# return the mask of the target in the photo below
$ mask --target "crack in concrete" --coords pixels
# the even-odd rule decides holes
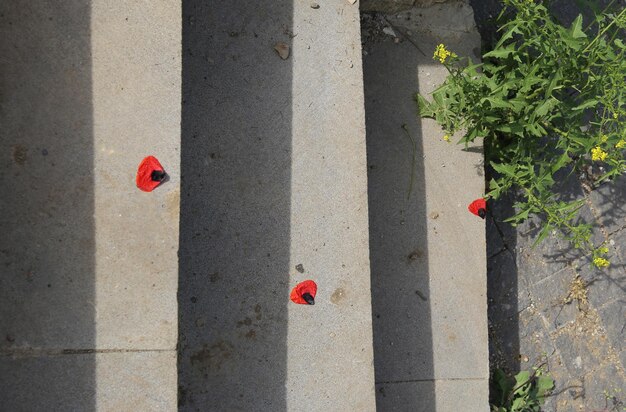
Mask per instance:
[[[0,349],[0,357],[7,357],[11,356],[28,357],[60,356],[67,355],[97,354],[114,353],[129,353],[152,352],[175,352],[177,348],[167,349],[71,349],[53,348],[49,349],[35,348],[15,348],[13,349]]]
[[[453,378],[431,379],[421,379],[401,380],[383,381],[379,381],[375,382],[376,385],[381,384],[389,384],[412,383],[428,382],[447,381],[487,381],[489,378],[470,377],[465,378]]]

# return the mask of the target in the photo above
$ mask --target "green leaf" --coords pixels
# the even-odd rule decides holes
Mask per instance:
[[[589,99],[591,100],[588,100],[582,104],[571,109],[574,111],[583,110],[588,108],[597,106],[599,103],[599,101],[594,99]]]
[[[516,173],[515,175],[516,170],[515,165],[509,164],[499,164],[492,162],[491,161],[491,165],[498,173],[511,177],[515,177]]]
[[[562,41],[568,46],[574,50],[577,51],[581,49],[583,44],[582,41],[574,39],[570,37],[563,36],[562,38],[561,36]]]
[[[434,113],[435,113],[431,106],[432,106],[430,102],[429,102],[422,96],[418,93],[415,97],[418,105],[418,112],[421,117],[426,117],[430,118],[434,117]]]
[[[560,103],[559,100],[551,96],[546,100],[537,108],[535,112],[537,115],[542,117],[546,115],[546,114]]]
[[[568,153],[569,152],[564,152],[558,159],[557,161],[550,165],[550,172],[552,175],[555,173],[567,164],[571,162],[571,159]]]
[[[489,102],[492,108],[511,108],[512,106],[511,104],[505,101],[500,98],[490,97],[483,97],[485,98],[481,99],[480,103]]]
[[[563,85],[559,85],[559,84],[563,78],[562,71],[560,67],[559,69],[557,69],[548,86],[545,93],[544,98],[548,99],[547,98],[551,95],[554,90],[559,89],[563,87]]]
[[[582,31],[582,27],[583,19],[582,14],[579,14],[573,22],[569,30],[570,35],[575,39],[586,38],[586,34]]]
[[[505,58],[515,52],[515,44],[512,44],[502,49],[496,49],[487,53],[483,55],[483,58],[493,57],[496,58]]]
[[[543,241],[549,234],[553,228],[550,224],[545,224],[539,233],[538,237],[536,239],[533,243],[531,247],[533,249]]]
[[[511,405],[511,412],[519,411],[523,410],[521,409],[524,405],[525,407],[526,399],[523,397],[519,397],[515,399],[514,400]]]
[[[512,38],[514,34],[522,34],[520,30],[519,29],[519,25],[514,25],[506,31],[495,46],[494,49],[498,49],[508,40]]]
[[[515,393],[518,393],[521,389],[521,386],[529,381],[530,376],[530,372],[528,371],[521,371],[516,375],[515,376],[515,386],[520,388],[517,389]]]
[[[523,210],[517,214],[511,217],[506,219],[505,222],[510,223],[520,223],[524,221],[528,218],[530,211],[530,209],[527,209]]]
[[[547,135],[547,131],[540,124],[536,123],[530,123],[526,125],[526,128],[533,136],[540,137]]]
[[[499,398],[499,404],[502,405],[504,404],[506,399],[510,394],[513,388],[513,382],[509,378],[504,371],[500,369],[496,369],[493,378],[499,390],[498,396]]]
[[[515,113],[519,113],[528,105],[524,98],[515,98],[508,101],[512,108]]]
[[[433,92],[432,95],[434,101],[438,106],[442,107],[446,106],[444,104],[444,98],[443,93],[441,90],[441,88],[439,88],[439,89]]]
[[[496,130],[517,135],[518,135],[523,138],[524,127],[519,124],[515,123],[509,123],[511,124],[507,124],[499,126]]]
[[[549,391],[553,389],[554,385],[554,381],[551,377],[547,376],[540,376],[537,380],[537,384],[536,382],[538,393],[538,397],[543,398]]]

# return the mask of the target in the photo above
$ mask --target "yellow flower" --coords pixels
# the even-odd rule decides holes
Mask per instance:
[[[601,254],[607,254],[609,250],[607,250],[609,249],[605,246],[598,248],[597,252]]]
[[[594,265],[599,268],[607,267],[611,264],[610,263],[607,259],[601,257],[597,257],[593,259],[593,261]]]
[[[598,146],[594,147],[591,152],[593,161],[604,161],[608,155],[605,151],[604,151]]]
[[[454,58],[458,56],[454,53],[446,49],[444,44],[439,44],[436,48],[433,57],[433,59],[441,61],[439,62],[444,64],[446,60],[449,56],[450,57]]]
[[[616,119],[618,118],[618,113],[613,113],[613,118]]]
[[[626,140],[622,139],[616,144],[615,148],[616,147],[617,149],[621,149],[626,147]]]
[[[608,136],[606,135],[602,135],[600,140],[602,144],[603,143],[604,143],[608,141]]]
[[[443,140],[447,142],[450,142],[450,136],[446,134],[446,135],[443,136]]]

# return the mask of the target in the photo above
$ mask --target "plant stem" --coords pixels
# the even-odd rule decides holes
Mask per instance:
[[[617,20],[626,12],[626,8],[625,8],[604,28],[602,30],[587,46],[581,53],[583,53],[587,52],[590,47],[602,36],[603,36],[606,31],[613,25],[614,25]]]

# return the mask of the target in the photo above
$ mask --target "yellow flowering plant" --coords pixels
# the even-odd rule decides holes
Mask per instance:
[[[459,58],[442,43],[436,47],[433,58],[448,69],[450,75],[432,94],[431,102],[421,95],[416,96],[420,116],[435,119],[442,127],[447,137],[459,131],[465,133],[458,143],[468,144],[478,139],[484,139],[485,155],[493,171],[486,197],[495,199],[512,190],[519,194],[515,215],[507,220],[515,225],[533,216],[542,217],[543,225],[537,239],[537,244],[556,229],[576,247],[591,253],[595,266],[605,267],[609,264],[603,245],[593,245],[591,238],[591,226],[580,222],[578,212],[585,200],[563,200],[555,188],[555,176],[579,176],[591,168],[601,171],[591,186],[612,180],[626,171],[624,152],[626,148],[626,43],[620,38],[626,29],[626,10],[605,10],[586,22],[580,14],[568,28],[560,25],[540,2],[527,0],[504,0],[505,8],[499,18],[499,39],[491,50],[482,56],[482,63],[476,64],[469,59]]]
[[[451,58],[453,59],[457,57],[457,55],[451,51],[447,50],[444,44],[439,44],[436,48],[434,52],[433,59],[439,60],[440,63],[446,63],[446,60],[450,60],[447,58]]]

